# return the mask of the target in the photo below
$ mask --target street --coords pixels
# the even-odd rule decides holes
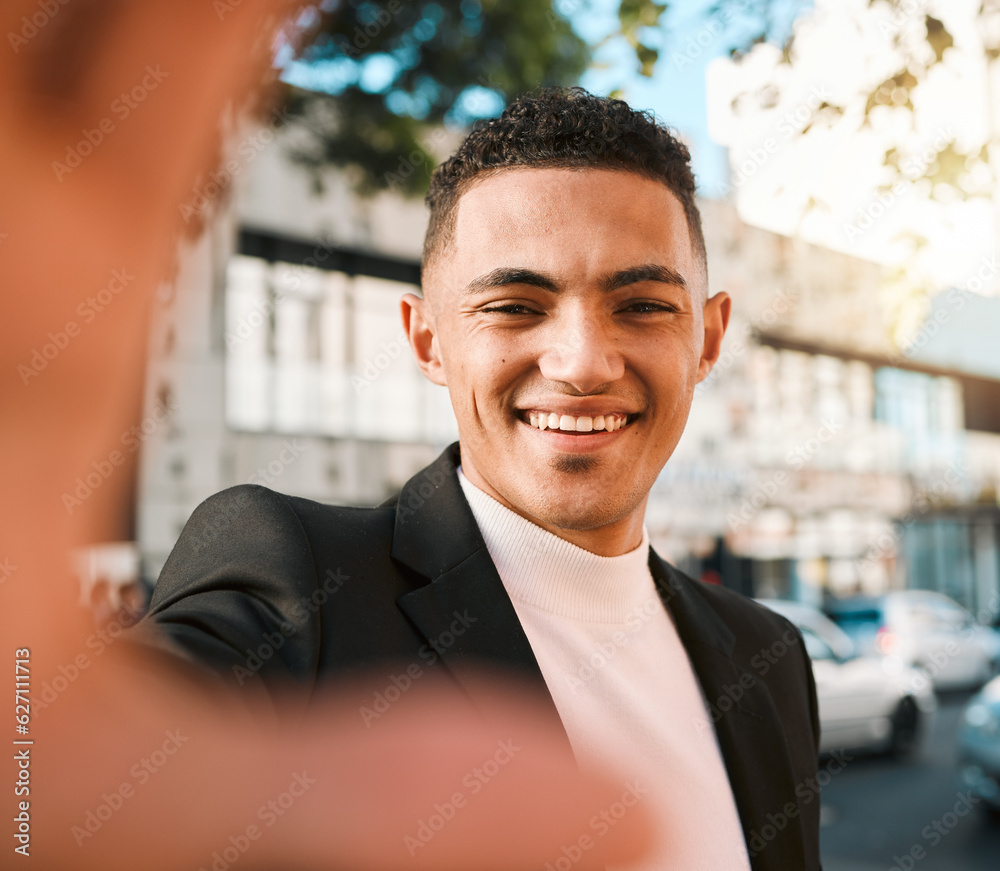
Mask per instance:
[[[899,763],[883,756],[857,756],[822,789],[821,844],[824,871],[996,871],[1000,866],[1000,815],[992,815],[978,803],[969,809],[965,792],[956,781],[956,736],[968,694],[939,696],[939,708],[929,735],[914,759]]]

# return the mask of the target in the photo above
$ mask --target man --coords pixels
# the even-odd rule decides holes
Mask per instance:
[[[459,426],[460,441],[405,486],[397,498],[375,509],[336,508],[244,485],[215,496],[196,511],[163,570],[149,616],[189,657],[213,667],[235,686],[316,685],[329,678],[373,669],[382,677],[358,712],[372,726],[428,672],[450,674],[475,697],[485,694],[463,666],[504,667],[530,685],[545,688],[576,756],[585,764],[610,758],[627,774],[620,803],[552,861],[575,863],[634,804],[642,802],[658,822],[659,840],[645,867],[686,869],[818,868],[818,800],[814,791],[818,718],[809,662],[797,632],[780,617],[729,591],[695,583],[652,552],[642,520],[650,488],[682,436],[696,384],[707,376],[719,355],[731,304],[725,293],[708,296],[706,258],[687,149],[651,119],[622,103],[575,91],[543,91],[514,102],[501,117],[477,129],[433,176],[421,297],[405,296],[401,311],[417,362],[429,380],[447,386]]]

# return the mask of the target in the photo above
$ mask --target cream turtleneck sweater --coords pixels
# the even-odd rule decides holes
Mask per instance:
[[[648,567],[649,546],[646,528],[639,548],[617,557],[599,557],[522,518],[473,485],[459,469],[459,480],[494,563],[525,632],[579,761],[608,762],[627,774],[621,803],[593,820],[589,837],[598,839],[630,805],[643,801],[658,822],[658,846],[641,871],[748,871],[749,859],[728,778],[701,690]],[[559,857],[552,857],[552,869],[563,867]]]

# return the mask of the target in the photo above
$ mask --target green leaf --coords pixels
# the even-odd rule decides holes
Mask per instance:
[[[637,58],[640,64],[640,74],[647,77],[652,77],[659,54],[658,50],[645,45],[639,45],[636,49]]]

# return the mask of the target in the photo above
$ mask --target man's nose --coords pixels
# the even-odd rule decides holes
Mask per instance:
[[[576,310],[559,316],[543,337],[544,347],[539,359],[541,374],[546,380],[561,382],[571,386],[577,393],[586,394],[595,392],[602,386],[624,376],[624,360],[613,325],[606,323],[602,316],[585,310]]]

